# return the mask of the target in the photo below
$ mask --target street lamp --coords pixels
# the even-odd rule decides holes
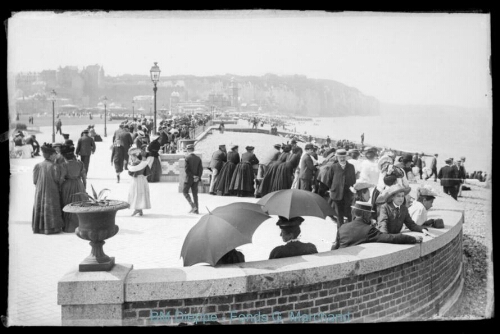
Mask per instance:
[[[156,134],[156,100],[157,84],[159,80],[160,76],[160,72],[161,72],[158,66],[157,67],[157,62],[154,62],[154,67],[153,65],[150,71],[151,77],[152,82],[153,80],[154,86],[153,90],[154,92],[154,123],[153,134]]]
[[[104,137],[107,137],[107,126],[106,128],[107,122],[107,111],[106,106],[107,102],[107,98],[108,97],[104,96],[103,101],[104,101],[105,117],[105,122],[104,133]]]
[[[53,128],[52,139],[52,143],[55,143],[55,107],[56,95],[57,95],[54,89],[53,89],[50,94],[50,99],[52,100],[53,118]]]
[[[132,100],[132,108],[133,114],[132,121],[134,118],[134,106],[135,102],[136,101]]]

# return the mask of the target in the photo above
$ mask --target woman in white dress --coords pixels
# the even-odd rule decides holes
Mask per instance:
[[[131,209],[134,209],[132,216],[138,215],[143,216],[143,209],[151,209],[149,185],[146,177],[151,173],[151,168],[154,158],[151,156],[146,158],[145,149],[146,145],[144,145],[144,149],[132,148],[129,151],[129,155],[130,159],[128,169],[129,175],[133,176],[133,182],[132,182],[129,190],[128,201]]]

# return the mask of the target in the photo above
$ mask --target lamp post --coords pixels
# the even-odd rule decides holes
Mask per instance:
[[[107,98],[108,97],[104,96],[103,101],[104,101],[105,117],[105,122],[104,133],[104,137],[107,137],[107,108],[106,110],[107,104],[106,106],[107,102]]]
[[[53,89],[50,94],[50,99],[52,100],[53,118],[53,128],[52,139],[52,143],[55,143],[55,109],[56,93],[54,89]]]
[[[132,100],[132,108],[133,114],[132,121],[134,118],[134,106],[135,102],[136,101]]]
[[[151,79],[154,84],[154,89],[153,87],[154,95],[154,123],[153,134],[156,134],[157,129],[156,124],[156,100],[157,84],[159,80],[160,74],[161,71],[157,65],[157,62],[154,62],[154,67],[153,65],[150,71],[151,77]]]

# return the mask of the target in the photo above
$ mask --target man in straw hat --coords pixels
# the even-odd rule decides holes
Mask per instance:
[[[432,208],[434,199],[437,197],[437,193],[429,186],[425,185],[427,186],[422,186],[417,189],[416,201],[409,207],[409,213],[412,219],[417,225],[424,226],[437,227],[437,228],[441,227],[442,223],[442,219],[427,219],[427,212]]]
[[[185,170],[186,176],[184,182],[183,190],[183,194],[186,199],[191,206],[192,210],[188,213],[193,213],[198,214],[198,183],[201,179],[203,172],[203,167],[202,163],[201,158],[194,154],[194,144],[190,144],[186,146],[187,153],[185,159]],[[194,204],[189,194],[189,189],[191,189],[193,196]]]
[[[443,192],[450,195],[457,201],[457,186],[459,185],[459,181],[458,176],[456,170],[452,165],[453,159],[449,158],[445,160],[446,165],[439,170],[438,177],[440,180],[443,187]]]
[[[380,212],[378,218],[378,229],[383,233],[395,234],[400,232],[404,224],[409,230],[417,232],[423,232],[423,230],[428,228],[417,225],[412,219],[408,211],[408,209],[403,203],[406,195],[411,191],[410,187],[404,187],[398,184],[396,184],[384,190],[380,197],[385,198],[386,203],[380,206]]]
[[[275,224],[280,227],[281,231],[280,235],[285,243],[286,241],[286,245],[276,247],[271,251],[269,259],[273,259],[297,256],[313,254],[318,253],[316,246],[311,243],[303,243],[298,240],[298,236],[301,234],[300,225],[304,220],[302,217],[295,217],[288,219],[279,215],[279,221]]]
[[[343,248],[364,243],[376,242],[400,244],[413,244],[422,242],[423,238],[419,236],[414,237],[409,235],[401,234],[389,234],[381,232],[371,225],[370,219],[373,212],[371,203],[358,201],[350,208],[353,208],[352,213],[354,217],[353,221],[347,224],[342,225],[338,231],[339,239],[338,248]]]

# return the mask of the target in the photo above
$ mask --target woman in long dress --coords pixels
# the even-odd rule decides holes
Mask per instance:
[[[256,197],[262,197],[269,193],[273,191],[272,188],[278,173],[277,172],[279,164],[284,164],[288,159],[291,154],[291,145],[283,145],[283,151],[280,155],[277,161],[270,164],[259,186]]]
[[[241,197],[250,195],[254,195],[254,176],[253,165],[259,164],[259,161],[253,152],[255,148],[252,146],[247,146],[246,148],[247,152],[243,153],[241,157],[241,162],[237,164],[230,184],[229,190],[237,194],[238,197]]]
[[[60,177],[60,172],[53,162],[55,158],[56,153],[51,144],[45,144],[41,147],[43,154],[45,160],[35,165],[33,172],[33,181],[36,187],[32,218],[32,225],[33,233],[46,234],[53,234],[61,232],[63,224],[59,187]]]
[[[151,209],[149,185],[146,176],[150,174],[150,170],[153,162],[153,157],[146,158],[146,154],[144,150],[133,148],[129,150],[129,155],[130,159],[128,168],[129,174],[134,178],[129,190],[128,201],[131,209],[134,209],[132,216],[137,214],[141,216],[143,215],[143,209]],[[144,144],[144,149],[147,147]]]
[[[83,195],[74,195],[77,193],[85,193],[86,189],[86,171],[83,162],[77,160],[74,154],[75,147],[64,145],[61,148],[61,153],[66,162],[61,165],[61,207],[63,208],[68,204],[74,202],[87,200]],[[77,215],[73,213],[64,212],[62,213],[64,224],[63,231],[68,233],[75,232],[76,227],[78,227],[78,219]]]
[[[159,156],[159,151],[161,147],[159,140],[158,142],[159,137],[155,137],[148,146],[147,149],[148,153],[147,151],[146,157],[153,157],[153,162],[151,166],[151,172],[149,176],[147,177],[147,181],[151,183],[158,182],[160,181],[162,170],[161,164]]]
[[[240,163],[240,156],[238,152],[238,145],[233,145],[230,152],[228,152],[227,158],[227,162],[223,166],[221,170],[220,174],[214,186],[217,195],[227,196],[228,195],[233,195],[233,193],[230,189],[230,186],[233,175],[237,165]]]
[[[123,171],[123,163],[125,159],[125,147],[121,146],[119,142],[114,142],[112,148],[111,161],[111,165],[114,166],[118,184],[120,181],[120,175]]]
[[[271,187],[270,192],[286,189],[291,189],[293,184],[294,176],[294,171],[298,166],[300,161],[301,155],[301,150],[299,146],[293,148],[291,154],[288,156],[287,161],[277,166],[276,175],[273,179],[273,182]]]

